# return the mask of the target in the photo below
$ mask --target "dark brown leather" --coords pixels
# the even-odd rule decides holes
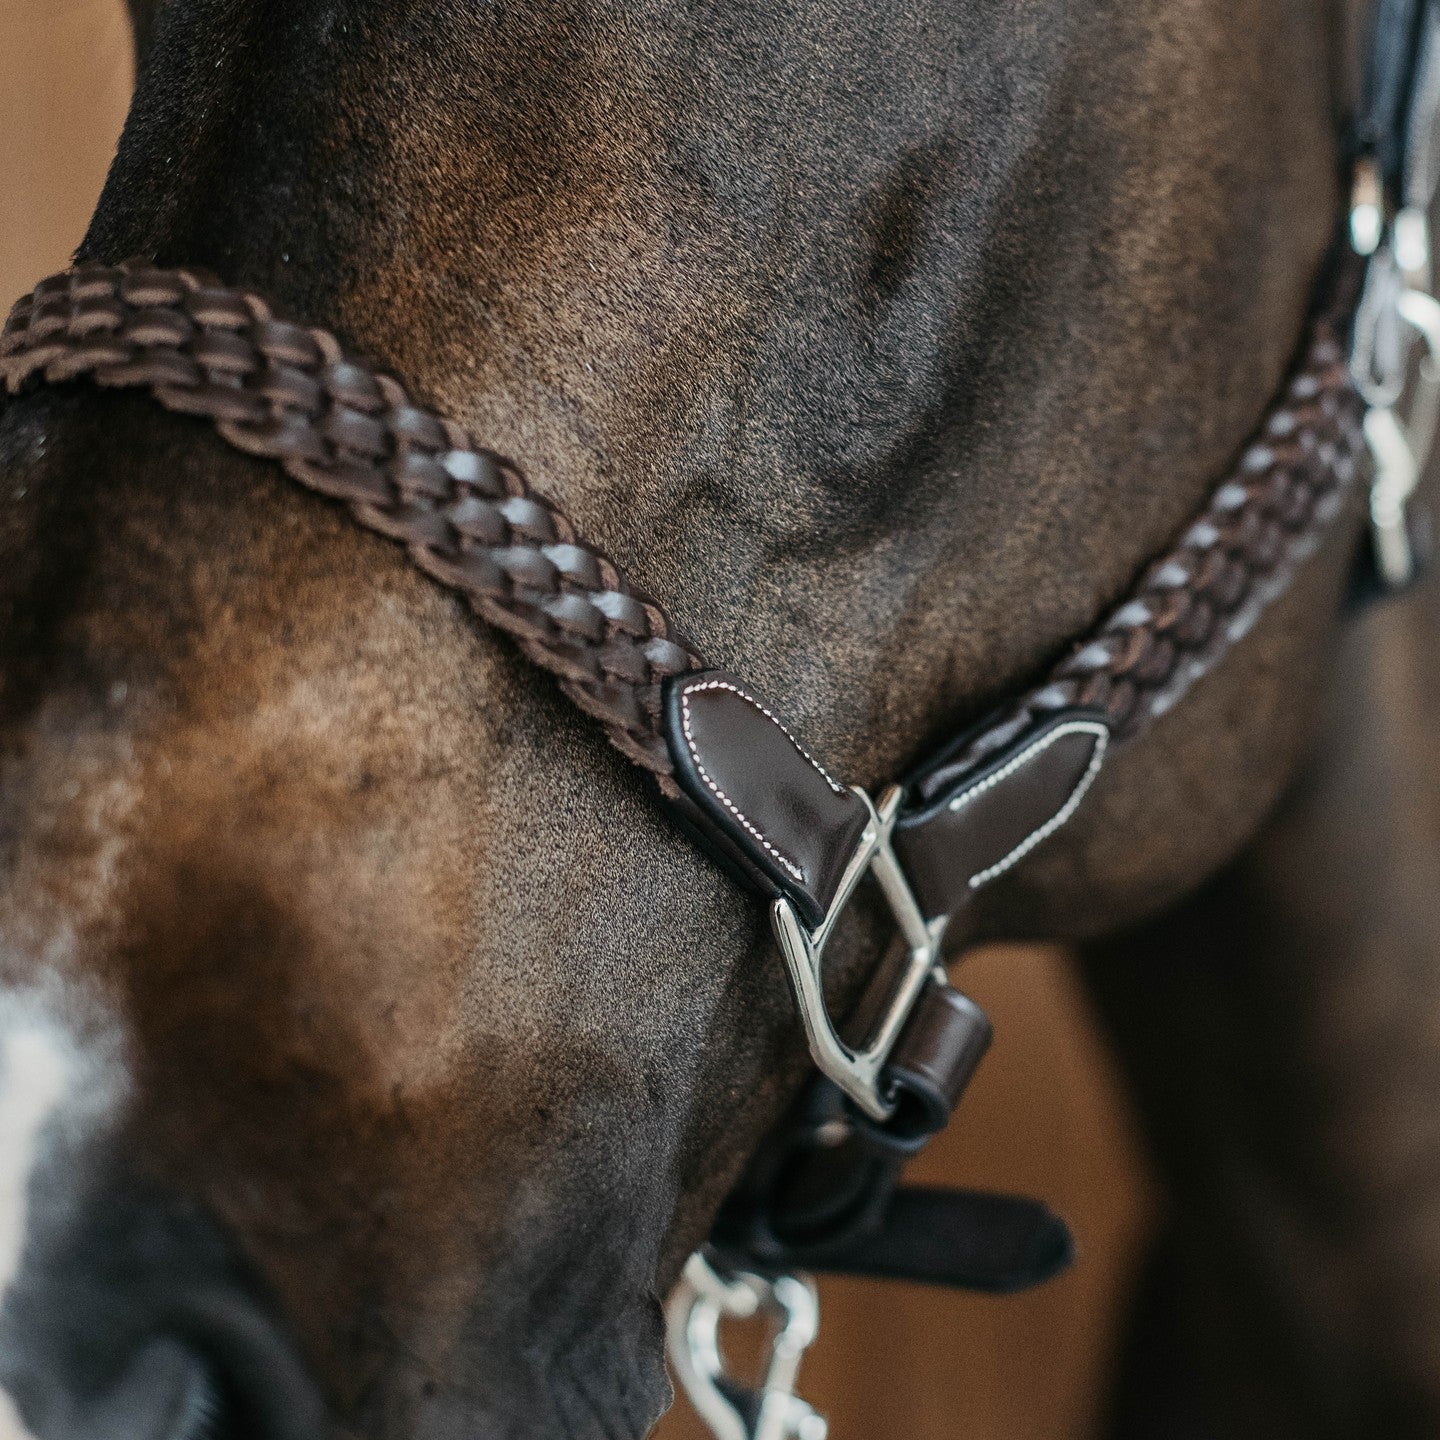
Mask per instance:
[[[299,484],[346,504],[362,526],[405,545],[416,566],[464,598],[482,619],[510,635],[533,662],[556,675],[571,702],[603,723],[613,744],[669,792],[670,753],[658,734],[662,681],[704,663],[655,601],[628,583],[616,565],[581,537],[560,508],[530,487],[515,465],[478,445],[462,427],[413,401],[398,380],[346,355],[333,334],[277,320],[260,296],[229,289],[199,272],[157,269],[138,259],[115,267],[84,265],[46,281],[16,305],[0,338],[0,377],[13,392],[36,380],[58,383],[83,377],[103,386],[141,388],[167,409],[209,419],[229,445],[276,462]]]
[[[1036,724],[1053,715],[1076,710],[1100,712],[1118,742],[1138,734],[1152,718],[1170,708],[1250,628],[1259,612],[1279,595],[1359,489],[1356,482],[1369,463],[1361,425],[1365,405],[1354,388],[1346,356],[1348,321],[1359,276],[1352,256],[1331,279],[1326,307],[1316,316],[1294,372],[1229,476],[1213,491],[1206,506],[1169,551],[1148,564],[1130,595],[1088,636],[1077,642],[1043,682],[997,709],[950,759],[955,771],[989,764]]]
[[[567,696],[602,723],[621,752],[653,775],[678,817],[751,885],[792,896],[812,925],[819,917],[858,825],[858,801],[820,792],[767,725],[753,731],[791,779],[788,794],[762,800],[753,779],[760,769],[725,757],[727,785],[746,788],[744,806],[762,840],[746,831],[695,775],[680,731],[662,719],[665,682],[705,665],[658,604],[640,591],[507,461],[480,447],[460,427],[411,400],[399,382],[345,355],[332,334],[279,321],[260,297],[225,288],[205,275],[133,261],[117,267],[86,265],[44,282],[16,306],[0,339],[0,376],[14,392],[28,383],[75,380],[144,389],[168,409],[207,417],[237,449],[275,459],[298,482],[347,504],[361,525],[405,544],[416,564],[517,640],[529,658],[558,676]],[[1040,684],[1001,709],[912,791],[916,807],[928,805],[967,771],[979,775],[1013,755],[1016,741],[1058,714],[1090,709],[1102,714],[1118,740],[1136,731],[1216,660],[1286,581],[1351,491],[1362,449],[1360,402],[1351,384],[1342,341],[1355,279],[1342,273],[1283,395],[1237,466],[1172,550],[1149,566],[1134,594]],[[961,899],[974,871],[941,876],[947,854],[963,869],[973,851],[953,835],[943,845],[914,819],[907,845],[930,911]],[[685,765],[690,782],[682,792],[672,774]],[[979,809],[964,828],[980,834]],[[942,819],[936,837],[957,828]]]
[[[955,766],[944,753],[909,783],[909,794],[929,797],[922,804],[902,811],[892,842],[926,918],[955,914],[974,891],[999,876],[1064,825],[1082,801],[1102,766],[1111,736],[1107,721],[1093,712],[1063,712],[1017,737],[1008,747],[978,769]]]
[[[677,678],[665,691],[665,733],[673,758],[673,776],[694,807],[690,821],[703,840],[718,831],[721,857],[732,862],[738,849],[761,888],[790,898],[807,924],[815,928],[828,911],[870,816],[858,794],[838,781],[804,748],[771,705],[733,675],[712,669]]]
[[[825,917],[870,814],[862,801],[812,759],[773,708],[732,675],[710,670],[656,602],[644,594],[508,461],[481,447],[459,426],[412,400],[398,381],[346,355],[333,334],[279,321],[261,297],[227,288],[205,275],[132,261],[116,267],[85,265],[45,282],[16,306],[0,338],[0,377],[9,389],[78,380],[145,391],[166,409],[207,419],[234,448],[274,460],[298,483],[345,504],[361,526],[406,545],[413,563],[517,642],[579,708],[601,721],[615,747],[654,778],[675,817],[750,886],[789,899],[812,928]],[[1135,734],[1226,652],[1291,578],[1353,495],[1363,462],[1362,403],[1351,382],[1344,346],[1356,286],[1354,263],[1333,277],[1291,379],[1259,432],[1193,524],[1143,574],[1133,593],[1037,685],[1022,692],[912,777],[894,845],[926,916],[949,915],[1061,827],[1086,794],[1109,745]],[[887,1077],[904,1097],[896,1123],[939,1128],[988,1043],[988,1024],[971,1003],[937,981],[927,989],[892,1058]],[[848,1211],[865,1219],[888,1201],[901,1151],[919,1141],[871,1127],[873,1144],[894,1152],[872,1177],[861,1167]]]
[[[0,375],[10,388],[87,378],[100,385],[141,388],[170,410],[207,417],[236,448],[276,460],[297,482],[347,504],[361,525],[405,544],[414,562],[435,580],[463,595],[482,618],[513,636],[530,659],[557,675],[568,698],[602,722],[621,753],[652,774],[682,820],[706,834],[714,850],[761,890],[791,894],[812,922],[833,885],[856,814],[852,801],[762,804],[749,787],[746,813],[766,811],[756,829],[806,877],[799,881],[699,786],[683,795],[671,772],[686,756],[679,732],[661,723],[665,682],[705,665],[658,604],[636,588],[511,463],[477,445],[462,428],[412,400],[399,382],[344,354],[334,335],[277,320],[261,297],[227,288],[202,274],[134,261],[115,267],[84,265],[46,281],[17,304],[0,338]],[[1255,440],[1175,547],[1148,568],[1135,592],[1043,682],[1000,710],[948,760],[950,772],[980,772],[1011,752],[1016,739],[1059,713],[1080,709],[1101,712],[1118,740],[1133,733],[1219,658],[1311,550],[1352,489],[1362,448],[1361,405],[1350,380],[1342,344],[1355,278],[1346,272],[1332,285],[1329,308],[1316,319],[1299,367]],[[932,906],[960,892],[934,875],[922,883]],[[727,761],[730,785],[741,783],[733,761]]]
[[[885,1074],[898,1099],[897,1114],[889,1125],[899,1133],[932,1134],[943,1128],[991,1044],[994,1030],[980,1006],[947,984],[931,980],[893,1050]]]

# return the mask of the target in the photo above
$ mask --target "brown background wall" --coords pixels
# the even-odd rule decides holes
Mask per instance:
[[[120,0],[0,0],[0,306],[60,265],[80,239],[112,155],[129,96],[132,67],[127,23]]]
[[[853,1282],[827,1282],[823,1288],[822,1337],[804,1372],[802,1391],[831,1418],[834,1440],[1084,1440],[1094,1434],[1105,1374],[1151,1203],[1133,1137],[1103,1054],[1062,956],[1049,951],[996,949],[966,963],[965,985],[996,1021],[997,1043],[953,1126],[917,1169],[916,1179],[1017,1190],[1042,1196],[1070,1219],[1079,1240],[1080,1260],[1069,1276],[1030,1296],[995,1299]],[[121,0],[0,0],[0,306],[64,263],[81,235],[119,133],[131,81],[129,41]],[[662,1426],[663,1440],[700,1440],[699,1426],[680,1407]]]

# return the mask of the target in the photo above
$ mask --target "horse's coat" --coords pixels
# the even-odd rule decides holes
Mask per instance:
[[[345,333],[525,466],[723,659],[804,708],[796,717],[846,775],[895,773],[943,721],[980,710],[1094,618],[1183,520],[1242,442],[1284,373],[1335,213],[1341,17],[1305,4],[602,4],[475,5],[463,0],[171,0],[161,9],[129,128],[83,253],[207,265]],[[752,907],[654,817],[638,784],[512,655],[385,549],[270,471],[133,400],[82,393],[28,397],[0,414],[0,980],[30,984],[55,936],[125,1027],[133,1102],[111,1120],[96,1178],[51,1177],[67,1224],[17,1278],[0,1353],[102,1400],[133,1350],[175,1329],[226,1378],[252,1434],[307,1434],[298,1349],[348,1432],[366,1436],[639,1435],[663,1401],[656,1299],[803,1068],[787,994]],[[1302,752],[1347,557],[1336,547],[1158,735],[1100,780],[1083,839],[1044,866],[1027,909],[989,918],[1009,932],[1090,931],[1145,913],[1189,886],[1250,836]],[[38,1404],[26,1421],[46,1440],[58,1424]],[[1061,535],[1084,567],[1052,564]]]

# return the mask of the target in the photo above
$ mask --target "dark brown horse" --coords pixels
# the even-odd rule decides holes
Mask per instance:
[[[658,819],[637,779],[499,639],[337,512],[146,402],[77,389],[28,395],[0,411],[0,1434],[128,1440],[253,1437],[641,1436],[665,1403],[657,1301],[807,1068],[788,993],[755,906]],[[1356,15],[1342,3],[919,4],[478,4],[455,0],[172,0],[140,16],[148,43],[130,123],[82,254],[204,266],[340,333],[507,454],[678,614],[706,650],[765,685],[846,774],[868,784],[897,773],[934,735],[1028,677],[1094,620],[1189,517],[1245,440],[1286,371],[1339,208],[1337,135],[1352,105]],[[1188,704],[1105,774],[1094,805],[997,930],[1079,938],[1154,919],[1089,964],[1176,1193],[1174,1251],[1120,1420],[1136,1434],[1424,1435],[1440,1424],[1440,1226],[1434,1214],[1433,871],[1437,786],[1424,711],[1437,682],[1422,600],[1369,621],[1347,639],[1331,762],[1226,878],[1166,911],[1249,843],[1314,739],[1350,550],[1333,544]]]

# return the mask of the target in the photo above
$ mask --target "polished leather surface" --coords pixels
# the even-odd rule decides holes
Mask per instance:
[[[738,851],[754,879],[770,892],[790,898],[805,921],[814,928],[825,917],[870,815],[864,803],[805,750],[771,704],[731,674],[713,670],[678,677],[666,690],[664,724],[676,779],[691,805],[686,812],[690,829],[734,869]]]
[[[812,1270],[947,1286],[992,1294],[1013,1294],[1046,1282],[1069,1268],[1076,1251],[1067,1224],[1041,1201],[1017,1196],[925,1187],[898,1187],[892,1192],[871,1233],[848,1246],[817,1255],[805,1262]]]
[[[836,1086],[817,1079],[756,1155],[717,1219],[711,1242],[740,1268],[793,1269],[864,1275],[1004,1293],[1042,1283],[1067,1267],[1075,1250],[1065,1224],[1040,1201],[968,1191],[915,1189],[898,1185],[900,1172],[924,1140],[904,1141],[857,1118]]]
[[[811,927],[823,920],[869,815],[863,802],[807,755],[771,706],[731,675],[708,670],[665,615],[508,462],[486,451],[452,422],[412,402],[395,381],[344,359],[335,337],[283,324],[261,300],[188,273],[140,265],[88,268],[50,282],[19,307],[0,341],[0,376],[11,388],[91,377],[98,385],[144,387],[166,408],[209,417],[231,446],[276,460],[299,484],[346,503],[362,526],[406,544],[416,564],[516,641],[657,785],[673,814],[715,855],[761,893],[787,896]],[[1051,673],[920,774],[894,844],[927,917],[949,915],[1056,832],[1083,799],[1103,760],[1108,737],[1135,733],[1173,699],[1172,679],[1224,654],[1247,596],[1272,597],[1275,576],[1304,555],[1354,476],[1360,424],[1343,351],[1349,301],[1343,284],[1262,434],[1174,550],[1146,570],[1141,586]],[[909,1129],[854,1126],[848,1146],[835,1149],[817,1128],[778,1147],[788,1181],[753,1202],[751,1220],[794,1243],[739,1246],[775,1259],[828,1259],[834,1267],[1005,1290],[1046,1276],[1069,1255],[1063,1227],[1027,1201],[895,1191],[899,1163],[944,1119],[989,1043],[988,1023],[965,998],[937,982],[928,989],[893,1055],[888,1078],[908,1099]],[[1438,0],[1381,0],[1369,137],[1395,187],[1422,23]]]
[[[1087,712],[1063,712],[1021,735],[979,770],[961,774],[920,806],[903,812],[894,834],[894,846],[924,914],[929,918],[952,914],[965,904],[972,892],[1002,874],[1061,827],[1083,799],[1104,760],[1110,732],[1104,721]],[[931,794],[925,770],[911,779],[910,793]]]
[[[886,1074],[901,1102],[896,1117],[903,1126],[908,1117],[919,1134],[931,1134],[945,1127],[954,1108],[990,1046],[994,1028],[978,1005],[947,984],[931,981],[893,1050]]]

